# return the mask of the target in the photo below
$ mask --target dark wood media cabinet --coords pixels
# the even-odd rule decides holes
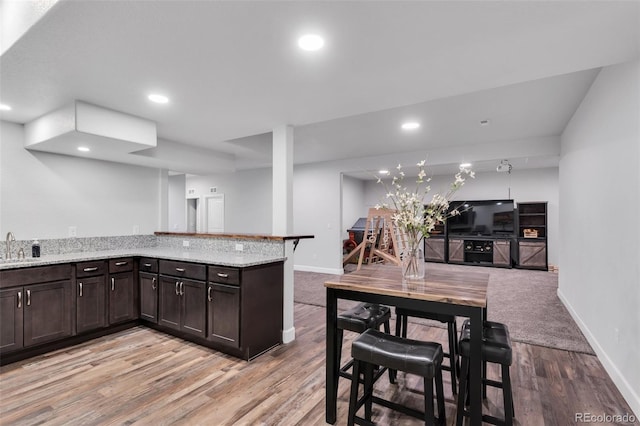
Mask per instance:
[[[547,270],[548,266],[547,253],[547,202],[519,202],[514,212],[514,233],[502,236],[462,235],[450,234],[445,223],[437,226],[433,235],[424,240],[425,261],[432,262],[489,266],[498,267]]]

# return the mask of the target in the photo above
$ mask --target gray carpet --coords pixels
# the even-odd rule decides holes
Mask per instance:
[[[549,272],[513,269],[491,268],[482,269],[490,274],[488,294],[488,319],[507,324],[514,341],[570,351],[594,354],[592,349],[564,306],[557,296],[558,274]],[[295,271],[294,282],[294,298],[296,302],[326,307],[326,293],[323,283],[334,275]],[[481,268],[473,266],[427,263],[427,268],[450,269]],[[340,300],[339,311],[348,308],[353,302]],[[440,326],[440,324],[412,318],[411,322]]]

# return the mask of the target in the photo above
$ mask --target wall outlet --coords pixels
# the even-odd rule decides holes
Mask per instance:
[[[77,236],[77,227],[75,226],[69,226],[68,231],[68,236],[72,238]]]
[[[140,231],[139,226],[140,225],[133,225],[133,229],[132,231],[133,235],[138,235]]]
[[[236,243],[235,247],[236,251],[243,251],[243,244],[240,244]]]
[[[189,247],[189,241],[187,240],[183,240],[183,247]]]

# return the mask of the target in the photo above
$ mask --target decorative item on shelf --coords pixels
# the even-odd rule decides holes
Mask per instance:
[[[529,229],[529,228],[523,230],[524,238],[537,238],[538,236],[538,230],[534,229]]]
[[[446,193],[442,194],[434,194],[429,202],[425,206],[425,199],[431,188],[429,184],[432,178],[428,178],[425,169],[425,160],[417,163],[418,171],[415,189],[411,192],[403,183],[405,173],[400,163],[397,167],[398,173],[392,177],[390,187],[379,177],[377,181],[385,186],[386,192],[386,199],[391,201],[377,205],[375,209],[388,208],[395,210],[392,216],[398,235],[399,248],[402,261],[402,271],[404,279],[419,279],[424,277],[425,271],[425,262],[421,244],[422,240],[429,237],[437,225],[443,223],[448,216],[460,214],[456,209],[449,213],[449,203],[454,193],[464,184],[466,176],[474,178],[474,172],[465,167],[461,167],[455,175],[455,179]]]

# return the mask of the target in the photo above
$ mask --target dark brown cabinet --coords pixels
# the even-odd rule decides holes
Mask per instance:
[[[67,337],[72,335],[72,321],[71,317],[72,301],[71,279],[35,285],[25,287],[24,312],[24,347],[35,345]]]
[[[106,279],[105,275],[100,275],[91,277],[81,278],[77,279],[76,292],[76,327],[77,333],[80,333],[108,326],[106,307]]]
[[[206,291],[205,287],[206,271],[206,266],[197,264],[161,260],[158,299],[158,324],[174,330],[185,332],[200,337],[206,337]]]
[[[72,314],[73,301],[72,285],[71,281],[72,273],[70,265],[49,266],[0,271],[1,301],[0,352],[5,353],[67,337],[73,334]]]
[[[4,353],[17,350],[23,348],[23,298],[24,292],[22,288],[16,288],[14,289],[0,290],[0,353]]]
[[[140,319],[153,323],[158,323],[158,259],[141,258],[139,262],[139,286],[140,308]]]
[[[109,281],[108,288],[109,324],[113,324],[138,319],[137,310],[136,287],[133,270],[133,258],[109,260]]]
[[[76,332],[81,333],[105,327],[108,325],[107,306],[107,262],[102,260],[76,263]]]
[[[219,267],[210,266],[209,269],[209,282],[207,288],[207,295],[208,309],[207,314],[208,340],[236,348],[240,348],[240,323],[241,319],[240,278],[240,270],[235,268]]]

